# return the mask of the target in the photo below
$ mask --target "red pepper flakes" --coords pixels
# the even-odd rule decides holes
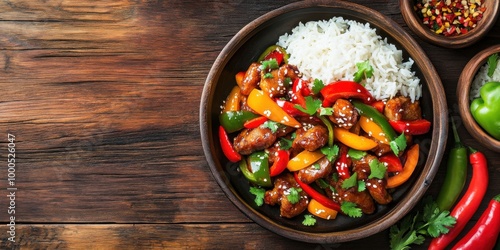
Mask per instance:
[[[437,34],[441,34],[445,36],[450,36],[464,34],[476,27],[477,22],[481,20],[486,9],[486,7],[482,6],[485,0],[415,0],[415,4],[414,9],[424,24]]]

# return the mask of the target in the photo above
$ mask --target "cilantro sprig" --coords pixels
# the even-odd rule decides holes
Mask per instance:
[[[455,225],[456,219],[450,215],[450,211],[440,211],[436,202],[431,198],[433,197],[429,196],[424,198],[422,202],[423,206],[414,209],[413,212],[404,217],[398,224],[394,225],[390,228],[390,246],[392,250],[406,250],[411,248],[410,245],[415,244],[420,245],[425,241],[425,237],[431,237],[435,238],[441,235],[449,232],[449,228]],[[421,213],[420,209],[423,209]]]
[[[265,189],[261,188],[254,187],[250,187],[250,193],[255,195],[255,197],[254,202],[255,202],[257,206],[262,206],[263,204],[265,193],[266,192]]]
[[[316,220],[312,215],[308,214],[306,214],[305,216],[304,214],[304,219],[302,223],[303,225],[308,226],[314,226],[316,224]]]
[[[354,218],[358,218],[362,216],[362,212],[361,208],[357,207],[356,203],[351,202],[347,201],[343,201],[341,204],[341,210],[342,212],[350,217]]]
[[[400,152],[405,150],[407,146],[406,139],[404,133],[402,133],[392,141],[389,143],[391,150],[395,153],[393,154],[398,155],[399,153]]]
[[[348,189],[352,187],[356,187],[358,185],[357,182],[357,174],[355,171],[351,176],[343,181],[341,187],[344,189]]]
[[[358,70],[354,75],[354,81],[359,83],[360,82],[364,79],[367,78],[369,78],[373,76],[373,67],[370,65],[369,60],[367,60],[362,62],[356,63],[356,66]]]
[[[387,170],[387,166],[381,162],[377,159],[374,159],[369,162],[370,170],[370,174],[368,178],[370,179],[375,178],[380,179],[384,179]]]
[[[289,194],[286,197],[291,204],[295,204],[299,202],[300,198],[300,192],[303,190],[300,188],[292,187],[288,189]]]
[[[314,115],[317,111],[317,110],[321,108],[322,104],[322,101],[318,99],[316,99],[311,96],[307,96],[303,99],[305,99],[305,108],[300,105],[296,104],[295,107],[296,108],[305,113],[310,115]]]

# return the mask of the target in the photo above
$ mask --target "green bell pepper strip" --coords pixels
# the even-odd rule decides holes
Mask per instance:
[[[489,134],[496,139],[500,141],[500,82],[489,82],[481,87],[480,92],[480,97],[473,100],[470,106],[470,110],[472,115],[478,124]]]
[[[251,183],[259,186],[266,187],[272,187],[271,177],[270,176],[268,156],[264,151],[257,151],[248,156],[249,157],[245,160],[240,161],[240,170],[247,180],[248,179]]]
[[[466,147],[461,143],[456,127],[455,123],[452,118],[452,126],[454,137],[455,145],[450,151],[448,160],[447,165],[447,171],[444,182],[438,195],[436,199],[437,205],[441,211],[450,210],[453,206],[461,193],[466,181],[467,175],[468,158],[467,151]]]
[[[231,133],[235,132],[244,128],[244,124],[245,122],[254,118],[259,117],[259,115],[254,113],[250,111],[229,111],[227,112],[223,112],[219,117],[219,121],[222,126],[223,126],[227,133]]]

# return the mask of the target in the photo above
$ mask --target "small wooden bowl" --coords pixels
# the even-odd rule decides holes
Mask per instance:
[[[470,111],[470,89],[474,78],[481,67],[486,63],[489,56],[495,53],[500,53],[500,44],[486,48],[473,57],[466,65],[463,70],[458,81],[457,92],[459,112],[462,119],[468,132],[480,143],[493,151],[500,152],[500,141],[494,138],[484,131],[474,119]]]
[[[400,9],[403,17],[406,23],[413,32],[424,41],[446,48],[463,48],[471,45],[483,38],[494,25],[498,16],[500,6],[496,0],[486,0],[483,4],[486,8],[482,19],[477,24],[477,26],[467,33],[462,35],[446,36],[434,33],[427,27],[423,24],[422,20],[418,17],[416,12],[414,9],[414,1],[410,0],[400,0]]]

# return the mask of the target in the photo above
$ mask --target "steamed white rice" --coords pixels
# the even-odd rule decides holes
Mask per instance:
[[[303,78],[321,79],[326,84],[340,80],[352,80],[354,74],[357,70],[356,64],[367,60],[374,69],[373,77],[362,82],[367,90],[378,100],[390,99],[399,93],[405,96],[410,97],[412,101],[417,100],[421,97],[421,89],[420,80],[411,69],[413,62],[411,58],[407,61],[403,62],[402,51],[397,49],[395,45],[388,43],[386,38],[382,39],[368,23],[364,24],[351,20],[347,20],[340,17],[335,17],[329,20],[315,21],[300,24],[292,30],[291,34],[285,34],[280,37],[277,44],[285,48],[290,55],[289,63],[297,66],[303,74]]]
[[[488,63],[487,63],[480,68],[473,80],[471,87],[469,96],[471,101],[476,98],[480,97],[480,88],[486,83],[491,81],[495,81],[500,82],[500,63],[499,61],[491,78],[487,74],[489,66]]]

